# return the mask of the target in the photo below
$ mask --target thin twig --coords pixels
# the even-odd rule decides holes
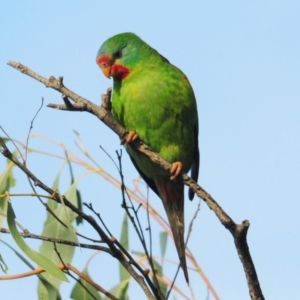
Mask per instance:
[[[35,115],[31,121],[31,123],[28,133],[26,141],[25,152],[25,157],[24,164],[27,164],[28,147],[29,140],[31,129],[32,131],[34,121],[41,110],[43,106],[44,102],[44,98],[42,96],[42,102],[40,106]]]
[[[112,253],[109,248],[101,246],[75,242],[62,239],[60,239],[38,235],[31,233],[27,230],[19,233],[23,238],[27,238],[41,240],[50,242],[54,242],[58,244],[70,245],[70,246],[83,248],[101,251],[111,254],[113,254]],[[10,234],[9,230],[5,228],[0,228],[0,232],[3,233]]]
[[[192,217],[191,221],[189,225],[188,233],[186,238],[185,245],[187,248],[187,244],[191,234],[193,226],[194,221],[195,221],[200,210],[200,208],[201,200],[199,200],[196,210],[193,217]]]

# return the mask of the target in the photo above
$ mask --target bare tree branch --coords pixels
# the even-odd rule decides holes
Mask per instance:
[[[184,184],[188,186],[202,199],[206,202],[210,209],[212,209],[221,222],[232,234],[239,257],[243,265],[248,285],[249,293],[252,300],[263,300],[264,298],[250,253],[246,238],[248,229],[250,224],[247,219],[240,224],[236,224],[215,200],[201,187],[186,174],[182,174],[182,180]],[[56,78],[52,76],[48,79],[41,76],[20,63],[9,61],[8,64],[23,73],[45,84],[46,86],[54,89],[61,93],[65,103],[64,105],[54,104],[49,104],[48,107],[64,110],[73,111],[86,111],[95,115],[120,137],[122,141],[128,132],[112,117],[110,109],[106,109],[110,99],[110,90],[106,95],[102,96],[103,101],[105,105],[98,106],[86,99],[76,94],[64,86],[62,77]],[[129,145],[136,151],[138,151],[149,157],[149,159],[157,164],[166,170],[171,171],[171,164],[162,158],[149,147],[138,140]],[[73,104],[69,101],[70,98],[75,103]]]

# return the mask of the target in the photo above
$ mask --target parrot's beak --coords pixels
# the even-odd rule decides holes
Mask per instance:
[[[104,75],[108,78],[112,77],[111,76],[111,72],[112,64],[111,62],[104,62],[99,65]]]
[[[111,75],[111,71],[113,63],[109,56],[101,56],[97,61],[97,63],[101,69],[104,75],[108,78],[110,78],[112,74]]]

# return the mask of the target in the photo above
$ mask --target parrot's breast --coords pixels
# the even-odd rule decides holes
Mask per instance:
[[[127,131],[135,130],[142,141],[148,145],[161,156],[171,163],[180,160],[183,164],[184,172],[188,172],[191,167],[193,158],[194,140],[194,135],[193,131],[198,121],[195,97],[192,89],[184,74],[178,69],[166,62],[167,66],[152,66],[142,69],[138,72],[134,72],[124,80],[120,82],[114,82],[114,86],[112,103],[113,115]],[[150,176],[157,170],[157,166],[152,164],[142,156],[135,153],[129,153],[136,158],[137,163],[144,172]]]

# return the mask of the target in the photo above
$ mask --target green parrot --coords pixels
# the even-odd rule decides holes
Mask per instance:
[[[104,42],[98,51],[96,61],[107,78],[113,77],[112,112],[114,117],[129,133],[125,141],[125,146],[136,169],[151,189],[161,198],[168,218],[182,268],[187,282],[188,276],[185,253],[184,230],[184,186],[182,182],[176,179],[181,172],[187,173],[191,168],[191,176],[196,182],[198,177],[200,157],[198,145],[198,118],[196,102],[193,90],[185,74],[133,33],[121,33],[110,38]],[[171,174],[152,162],[145,156],[132,149],[127,144],[139,138],[161,156],[172,164]],[[194,195],[193,191],[189,190],[189,197],[191,201]]]

